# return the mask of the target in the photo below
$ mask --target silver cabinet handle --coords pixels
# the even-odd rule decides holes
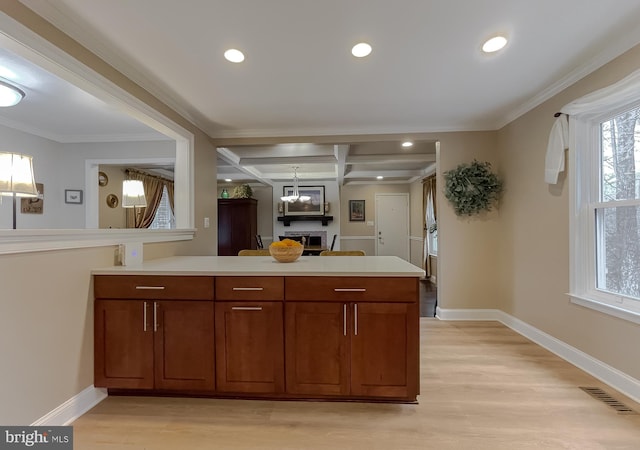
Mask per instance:
[[[143,331],[146,332],[147,330],[147,302],[143,302]]]
[[[154,302],[153,318],[154,326],[154,332],[156,332],[158,327],[157,320],[157,302]]]
[[[354,304],[354,335],[357,336],[358,334],[358,305],[356,304]]]
[[[232,290],[235,291],[262,291],[265,289],[262,287],[233,287]]]
[[[347,305],[345,304],[343,304],[343,335],[346,336],[347,334],[347,321],[346,317],[347,311]]]
[[[247,307],[239,306],[234,306],[233,308],[232,306],[232,310],[247,311],[262,311],[263,308],[262,307],[258,307],[246,306]]]
[[[138,290],[163,290],[166,288],[163,286],[136,286],[135,289]]]
[[[334,288],[334,291],[337,292],[366,292],[366,288]]]

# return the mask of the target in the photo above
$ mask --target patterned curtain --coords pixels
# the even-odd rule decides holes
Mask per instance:
[[[137,180],[141,180],[143,183],[147,206],[140,208],[127,208],[126,217],[127,228],[147,228],[152,224],[159,205],[161,201],[164,187],[167,182],[165,179],[132,169],[126,169],[127,179]]]

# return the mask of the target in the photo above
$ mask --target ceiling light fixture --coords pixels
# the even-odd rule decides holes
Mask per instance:
[[[352,52],[353,56],[360,58],[368,56],[372,51],[372,47],[367,43],[362,42],[357,44],[352,48]]]
[[[24,92],[18,88],[6,82],[0,81],[0,107],[8,107],[13,106],[19,103],[25,96]]]
[[[377,176],[376,179],[381,180],[385,177],[382,176]]]
[[[504,36],[499,35],[489,39],[484,43],[482,47],[482,51],[486,53],[492,53],[500,50],[505,47],[508,41]]]
[[[311,198],[310,196],[300,195],[299,190],[297,172],[298,167],[294,165],[293,189],[290,195],[282,196],[281,199],[283,202],[287,202],[292,203],[298,201],[305,202],[310,200]]]
[[[224,57],[229,61],[234,63],[238,63],[243,62],[245,58],[244,54],[240,51],[236,49],[229,49],[224,52]]]
[[[401,144],[403,148],[408,148],[413,146],[413,142],[409,141],[406,141]]]
[[[232,182],[232,179],[228,178],[227,179],[226,177],[225,182]]]

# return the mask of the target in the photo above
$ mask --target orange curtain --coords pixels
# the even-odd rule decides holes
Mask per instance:
[[[142,181],[144,189],[147,206],[140,208],[127,208],[126,217],[127,228],[148,228],[153,222],[156,213],[162,198],[163,190],[167,181],[168,180],[131,169],[126,170],[127,179],[138,180]]]

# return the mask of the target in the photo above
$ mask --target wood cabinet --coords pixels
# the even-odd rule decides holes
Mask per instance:
[[[135,276],[95,276],[95,287],[94,384],[98,387],[129,389],[152,389],[178,391],[213,391],[215,386],[214,365],[214,322],[213,277],[157,277]]]
[[[418,393],[419,364],[418,351],[418,309],[416,280],[386,279],[390,285],[397,284],[397,291],[405,295],[391,295],[392,289],[382,286],[381,279],[347,278],[335,280],[302,278],[287,278],[286,291],[285,327],[286,345],[286,384],[288,393],[314,396],[335,395],[362,398],[390,398],[414,401]]]
[[[346,304],[325,302],[292,302],[286,304],[285,318],[286,324],[285,332],[286,340],[286,384],[288,393],[299,395],[348,395],[350,391],[348,321]]]
[[[218,199],[218,255],[223,256],[233,256],[237,255],[239,250],[244,249],[257,249],[256,235],[257,233],[257,200],[249,198],[250,199]]]
[[[218,391],[228,393],[245,393],[278,394],[284,392],[284,360],[283,315],[284,281],[283,277],[219,277],[216,286],[215,324],[216,332],[216,382]]]
[[[415,401],[419,391],[418,278],[386,277],[249,276],[187,276],[101,275],[94,278],[95,298],[95,386],[126,390],[151,390],[177,393],[242,397],[364,399],[399,401]]]

